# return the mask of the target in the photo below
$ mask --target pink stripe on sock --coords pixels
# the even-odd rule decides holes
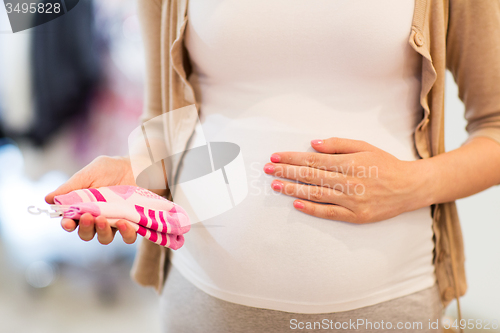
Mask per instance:
[[[184,242],[184,235],[177,235],[157,233],[153,231],[147,229],[141,226],[139,226],[137,233],[147,239],[159,245],[168,247],[174,250],[176,250],[183,246]]]
[[[141,226],[138,227],[137,233],[147,239],[153,242],[161,245],[163,243],[163,239],[160,243],[158,240],[158,233],[147,229]],[[160,233],[160,237],[167,236],[165,235],[161,235]]]
[[[175,250],[180,248],[184,243],[184,238],[182,234],[179,234],[186,232],[186,229],[189,230],[189,224],[183,227],[179,225],[178,218],[187,219],[187,217],[180,213],[168,214],[167,212],[167,219],[169,222],[165,222],[165,212],[161,210],[158,213],[158,217],[161,222],[161,226],[156,217],[156,213],[154,210],[148,209],[148,218],[145,214],[145,208],[139,205],[135,205],[136,210],[140,216],[140,219],[137,233],[147,239],[159,245],[168,247]],[[149,218],[152,221],[152,229],[148,228],[148,227]],[[174,224],[170,223],[171,219]],[[157,231],[161,228],[161,232]],[[170,233],[171,230],[174,234]]]
[[[151,232],[149,239],[151,241],[157,243],[158,237],[158,233],[154,231],[150,230],[150,234]]]
[[[94,188],[90,188],[89,191],[93,194],[97,201],[102,202],[107,202],[106,200],[98,190]]]
[[[145,237],[146,233],[147,230],[145,230],[147,229],[141,226],[140,225],[137,231],[138,234],[144,237]]]
[[[171,229],[172,229],[170,225],[165,222],[164,215],[164,211],[160,211],[159,213],[159,217],[162,225],[163,227],[162,232],[169,233],[173,232],[172,231]]]
[[[148,212],[148,214],[152,222],[150,229],[154,230],[158,230],[158,223],[155,216],[155,211],[151,209],[149,209]]]
[[[83,189],[82,191],[86,194],[90,202],[95,202],[96,200],[94,196],[92,194],[88,189]]]
[[[156,216],[156,211],[148,208],[148,216],[145,215],[145,208],[139,205],[135,205],[136,210],[140,216],[138,224],[144,227],[149,230],[155,231],[161,233],[176,234],[184,234],[190,230],[189,218],[181,213],[169,214],[162,210],[158,211],[158,219]]]
[[[144,213],[144,207],[137,205],[135,205],[136,211],[139,213],[140,217],[139,225],[140,225],[147,228],[148,220]]]
[[[167,235],[163,234],[160,234],[161,240],[160,244],[161,246],[165,246],[167,245],[167,241],[168,239]]]

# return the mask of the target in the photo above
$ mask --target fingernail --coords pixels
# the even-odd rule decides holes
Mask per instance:
[[[264,171],[269,174],[269,173],[273,173],[275,168],[274,167],[274,166],[270,164],[266,164],[265,168],[264,166]]]
[[[312,140],[311,143],[313,145],[319,145],[323,144],[323,140]]]
[[[272,154],[270,159],[273,163],[277,163],[280,162],[280,155],[276,154]]]
[[[118,224],[118,228],[121,232],[125,232],[127,229],[127,228],[126,224],[120,224],[119,226]]]
[[[105,228],[105,223],[101,222],[97,223],[95,224],[97,224],[97,228],[102,230],[103,229]]]
[[[278,191],[283,189],[284,184],[281,182],[276,180],[274,181],[273,181],[271,185],[274,190],[278,190]]]
[[[295,208],[299,209],[303,209],[305,206],[302,202],[298,201],[294,201],[293,205],[294,205]]]
[[[91,225],[91,224],[90,220],[84,219],[86,220],[81,220],[80,223],[82,226],[87,227]]]

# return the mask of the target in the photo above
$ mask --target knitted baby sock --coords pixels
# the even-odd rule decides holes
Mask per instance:
[[[157,244],[174,249],[180,248],[184,242],[184,234],[190,230],[189,217],[183,208],[172,202],[145,189],[133,186],[121,185],[105,187],[75,190],[67,194],[54,197],[55,204],[59,205],[64,217],[77,220],[85,213],[89,213],[95,217],[102,215],[107,218],[111,226],[116,227],[116,222],[120,219],[126,220],[131,227],[140,235]]]

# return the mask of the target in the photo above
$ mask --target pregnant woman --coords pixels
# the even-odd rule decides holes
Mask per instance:
[[[141,284],[154,286],[161,294],[161,313],[164,332],[285,332],[299,330],[385,331],[441,332],[441,315],[451,300],[463,295],[466,289],[462,240],[454,200],[475,194],[500,182],[500,4],[489,0],[466,1],[398,0],[314,0],[310,1],[284,0],[141,0],[138,4],[147,56],[148,83],[143,121],[186,105],[196,104],[206,141],[229,141],[241,147],[249,190],[246,199],[231,210],[202,222],[190,231],[182,248],[172,252],[143,239],[134,267],[134,278]],[[135,183],[127,157],[100,157],[46,197],[49,203],[55,195],[81,188]],[[444,75],[447,67],[453,73],[466,108],[469,138],[459,149],[444,153],[443,138]],[[81,216],[77,230],[82,240],[91,240],[96,233],[101,244],[110,244],[115,233],[104,217]],[[175,135],[189,150],[203,133],[186,120]],[[117,225],[126,243],[134,243],[136,235],[124,222]],[[77,228],[76,221],[62,219],[62,226],[70,232]],[[180,164],[179,177],[186,170]]]

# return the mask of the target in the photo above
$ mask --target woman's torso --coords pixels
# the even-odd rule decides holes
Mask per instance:
[[[344,311],[385,301],[430,287],[434,282],[432,224],[429,207],[406,213],[385,221],[362,225],[316,218],[295,210],[292,205],[294,198],[272,191],[270,184],[274,177],[264,174],[263,167],[272,153],[282,151],[312,151],[310,140],[335,136],[366,141],[404,160],[417,160],[413,142],[413,130],[422,116],[419,100],[420,84],[420,56],[408,44],[414,4],[411,0],[354,1],[324,0],[303,1],[267,0],[237,1],[211,0],[190,0],[185,41],[194,71],[189,78],[201,107],[201,120],[206,141],[226,141],[238,144],[245,163],[249,192],[245,200],[231,210],[202,222],[204,227],[193,228],[187,236],[185,246],[171,255],[173,263],[186,278],[208,293],[231,302],[283,311],[311,313]]]

